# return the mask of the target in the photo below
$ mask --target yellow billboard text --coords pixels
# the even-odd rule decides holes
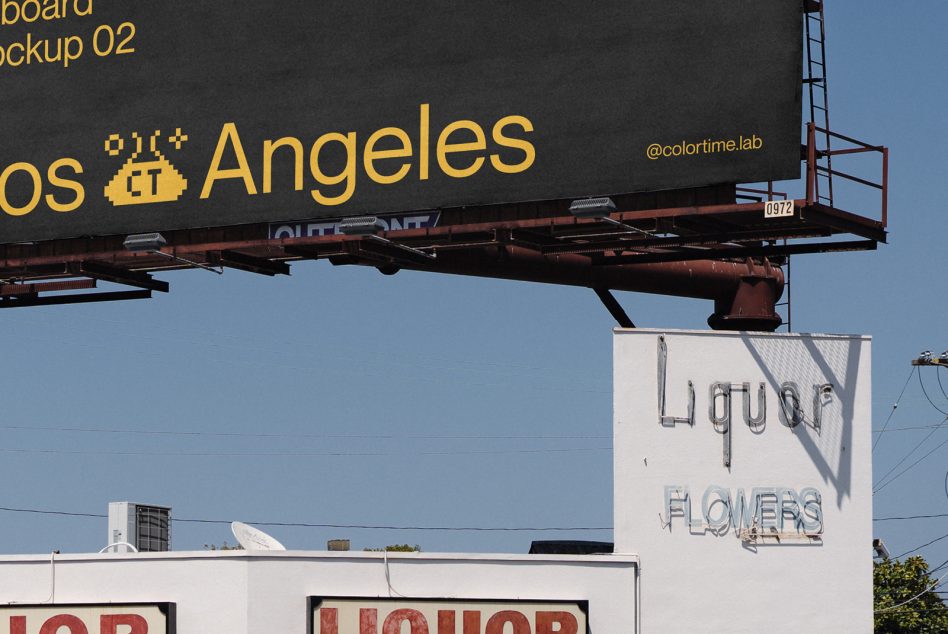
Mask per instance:
[[[45,188],[43,175],[35,165],[25,162],[18,162],[5,166],[0,166],[0,211],[12,216],[24,216],[34,211],[44,199],[43,193]],[[74,177],[83,173],[82,165],[76,160],[71,158],[61,158],[50,164],[45,172],[45,181],[54,190],[45,195],[45,202],[50,209],[57,212],[70,212],[79,208],[85,200],[85,188]],[[29,188],[29,200],[11,200],[8,194],[10,183],[14,178]]]
[[[356,192],[360,171],[373,182],[383,185],[396,184],[414,173],[419,181],[429,180],[433,162],[443,174],[453,178],[469,178],[487,166],[502,174],[516,174],[528,170],[536,160],[535,146],[523,137],[534,131],[533,123],[522,115],[503,116],[489,128],[491,144],[484,126],[470,120],[454,121],[432,136],[429,103],[419,107],[419,121],[415,141],[406,130],[398,127],[385,127],[375,131],[361,144],[356,132],[330,132],[317,137],[306,152],[303,141],[291,136],[265,140],[263,146],[262,163],[255,172],[248,159],[236,123],[228,123],[223,126],[200,196],[201,200],[211,198],[216,182],[239,180],[248,195],[272,193],[275,173],[280,171],[282,180],[291,180],[294,191],[304,191],[307,170],[317,186],[309,190],[313,200],[323,206],[339,206],[351,199]],[[224,161],[237,167],[222,168]],[[516,161],[511,161],[511,150],[515,152]]]

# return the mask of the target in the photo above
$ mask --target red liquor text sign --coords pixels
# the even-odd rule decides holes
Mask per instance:
[[[310,598],[310,634],[461,634],[587,634],[587,603],[581,602],[478,600],[389,599],[382,598]]]
[[[70,605],[10,606],[0,607],[0,634],[175,634],[174,604],[72,604]]]

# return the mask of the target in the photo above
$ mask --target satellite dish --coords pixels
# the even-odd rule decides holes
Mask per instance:
[[[231,523],[231,528],[234,536],[240,545],[247,551],[285,551],[286,549],[281,543],[274,538],[263,531],[241,522],[236,521]]]

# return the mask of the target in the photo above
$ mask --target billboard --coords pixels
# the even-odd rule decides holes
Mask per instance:
[[[588,634],[587,620],[588,606],[586,602],[570,602],[503,600],[493,601],[486,600],[385,598],[311,598],[308,633],[313,634],[370,634],[409,631],[413,634],[515,634]]]
[[[471,2],[303,0],[213,2],[209,0],[0,0],[0,243],[256,223],[281,223],[368,214],[428,211],[459,206],[524,202],[798,177],[801,115],[802,0],[678,1],[604,0],[594,3],[492,0]]]
[[[615,552],[639,552],[643,557],[642,600],[643,632],[681,632],[682,611],[669,608],[686,602],[689,614],[701,614],[703,631],[795,633],[814,627],[827,632],[867,632],[872,630],[871,343],[868,337],[850,336],[638,330],[617,332],[614,339]],[[832,605],[813,600],[815,592],[832,592]],[[721,601],[724,595],[747,600]]]

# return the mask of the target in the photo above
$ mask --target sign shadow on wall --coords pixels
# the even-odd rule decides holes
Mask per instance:
[[[856,391],[861,352],[861,346],[853,345],[846,339],[831,339],[823,341],[820,350],[811,338],[802,338],[802,343],[808,353],[805,358],[789,357],[785,349],[779,349],[769,341],[745,336],[742,341],[759,366],[767,381],[778,395],[783,395],[788,376],[813,378],[814,389],[826,384],[832,385],[832,409],[837,414],[825,417],[820,425],[813,424],[817,415],[816,408],[807,413],[804,407],[802,424],[792,426],[791,430],[824,480],[835,489],[837,507],[841,509],[844,499],[851,497],[852,463],[852,447]],[[778,401],[778,406],[784,409],[782,420],[793,420],[793,414],[787,411],[787,402],[782,396]],[[831,362],[827,356],[845,357],[845,364]],[[845,367],[842,373],[834,372],[833,367]]]

